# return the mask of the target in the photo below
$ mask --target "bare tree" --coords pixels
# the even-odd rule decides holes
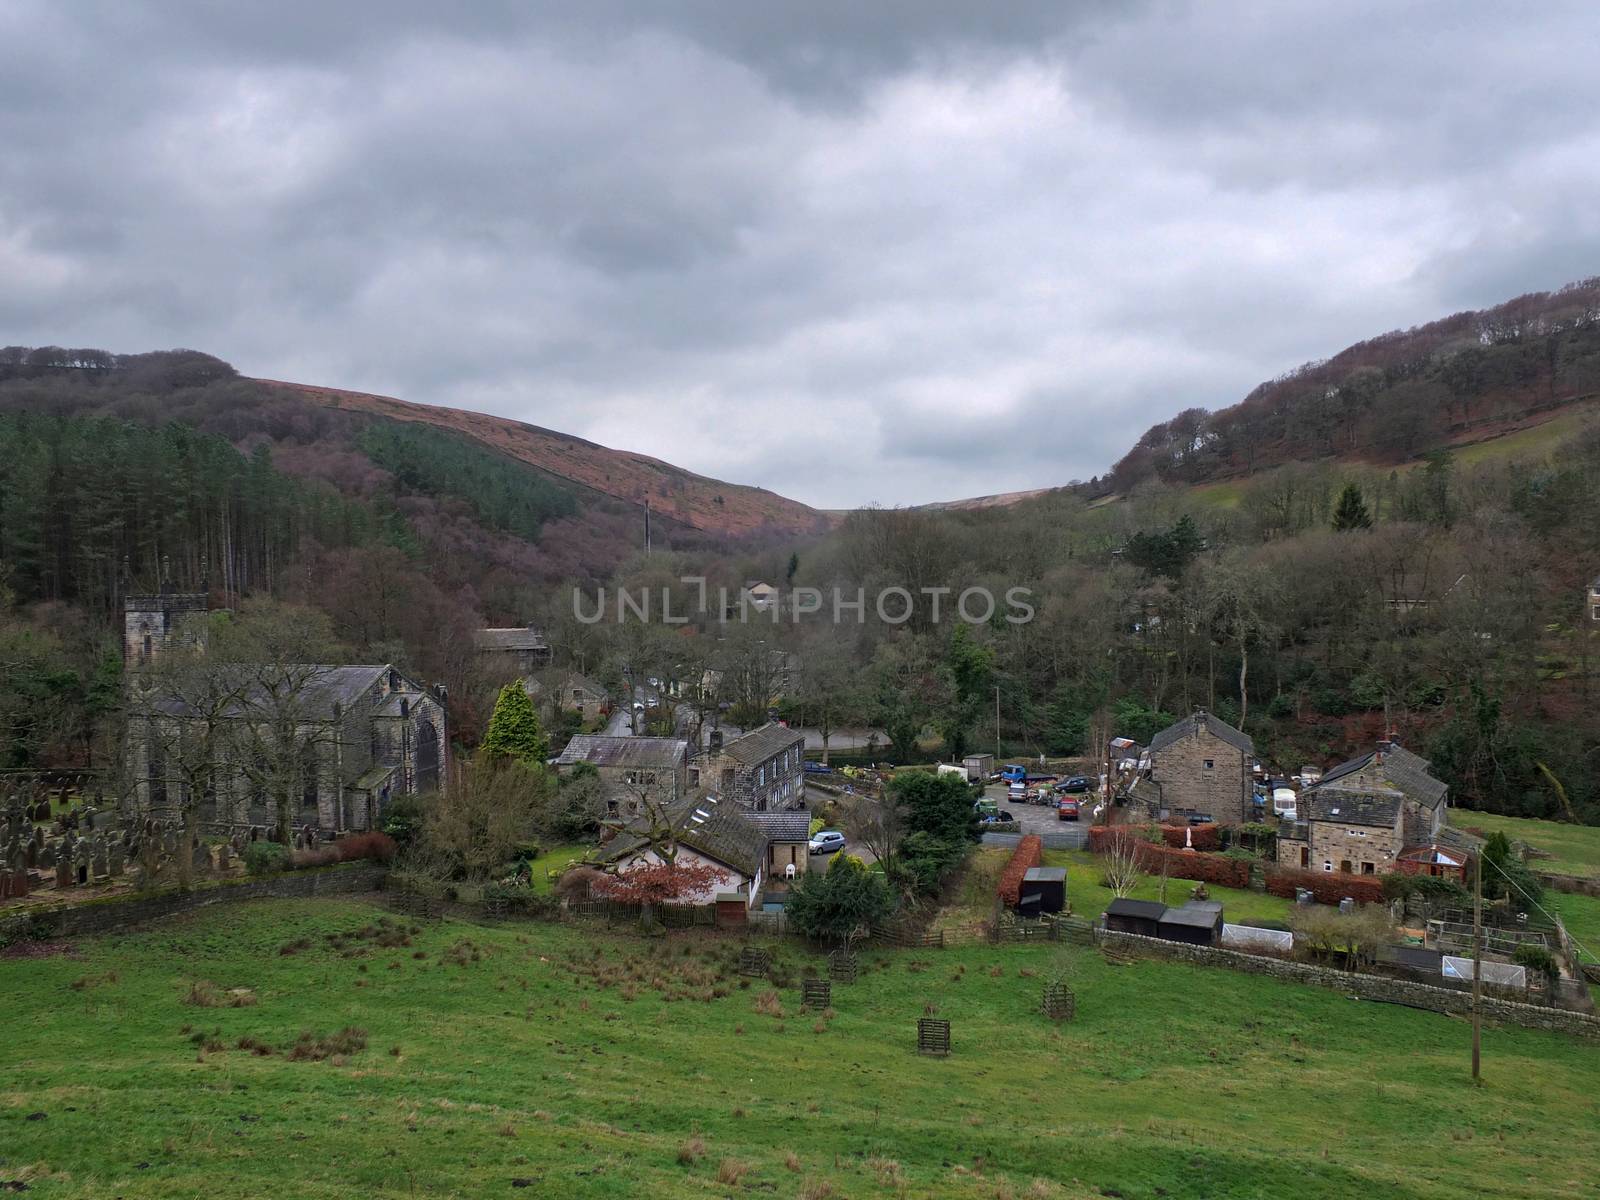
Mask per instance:
[[[1111,890],[1116,898],[1125,898],[1143,882],[1144,875],[1140,867],[1141,841],[1131,833],[1119,832],[1114,834],[1109,848],[1103,856],[1102,884]]]

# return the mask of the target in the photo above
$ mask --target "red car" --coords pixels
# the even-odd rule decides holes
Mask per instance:
[[[1079,802],[1076,798],[1064,797],[1058,803],[1058,820],[1065,821],[1075,821],[1079,820],[1080,806]]]

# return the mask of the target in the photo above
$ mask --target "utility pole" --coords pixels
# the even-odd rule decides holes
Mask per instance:
[[[1474,855],[1475,874],[1474,903],[1474,955],[1472,997],[1472,1077],[1475,1083],[1480,1081],[1481,1021],[1480,1001],[1481,997],[1481,962],[1483,951],[1481,903],[1482,905],[1482,857],[1481,851]]]
[[[996,748],[995,754],[997,762],[1002,757],[1001,750],[1000,723],[1000,687],[996,684],[995,689],[995,726]]]

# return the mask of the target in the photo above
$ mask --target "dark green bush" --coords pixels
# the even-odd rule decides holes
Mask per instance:
[[[262,876],[282,872],[290,869],[292,864],[291,853],[287,847],[278,843],[263,841],[257,841],[247,845],[242,855],[247,871],[253,875]]]

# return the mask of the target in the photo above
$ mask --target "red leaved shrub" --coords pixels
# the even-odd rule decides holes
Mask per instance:
[[[397,844],[388,834],[374,831],[347,835],[332,843],[328,848],[337,856],[332,861],[341,862],[369,860],[385,864],[392,863],[397,853]]]
[[[330,844],[316,849],[298,849],[291,852],[292,866],[296,869],[315,868],[334,864],[344,861],[335,847]]]
[[[1087,843],[1090,851],[1097,854],[1104,854],[1128,840],[1148,842],[1153,826],[1130,824],[1111,826],[1093,826],[1088,831]]]
[[[1002,902],[1008,906],[1014,906],[1018,903],[1021,884],[1027,871],[1042,864],[1042,841],[1039,835],[1029,835],[1023,836],[999,878],[997,893]]]
[[[1142,869],[1152,874],[1161,874],[1165,865],[1165,873],[1170,877],[1200,881],[1237,889],[1247,888],[1249,884],[1249,864],[1245,861],[1188,850],[1174,850],[1152,845],[1141,846],[1139,861]]]
[[[1341,899],[1349,897],[1360,903],[1378,903],[1384,900],[1381,877],[1363,876],[1346,873],[1307,871],[1282,866],[1269,866],[1266,871],[1266,888],[1271,895],[1293,899],[1297,888],[1308,889],[1319,903],[1337,905]]]

